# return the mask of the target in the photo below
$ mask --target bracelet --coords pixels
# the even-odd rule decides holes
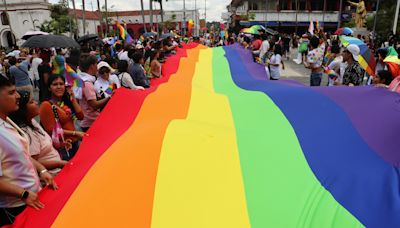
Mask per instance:
[[[46,172],[48,172],[48,170],[46,169],[44,169],[40,171],[39,174],[41,175]]]

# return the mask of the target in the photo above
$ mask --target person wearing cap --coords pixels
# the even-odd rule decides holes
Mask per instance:
[[[102,61],[97,64],[98,74],[97,80],[96,80],[94,84],[94,88],[98,97],[102,98],[106,98],[111,96],[111,94],[106,92],[106,90],[112,85],[113,83],[115,87],[117,86],[115,84],[110,81],[110,74],[116,71],[106,62]]]
[[[349,44],[343,51],[342,54],[343,58],[343,62],[347,62],[347,66],[345,69],[343,76],[343,85],[352,86],[357,86],[361,85],[364,75],[365,71],[363,70],[358,62],[359,54],[360,54],[360,50],[358,46],[353,44]]]
[[[85,133],[88,130],[100,114],[100,110],[105,107],[110,99],[110,97],[99,99],[97,97],[96,91],[94,87],[94,84],[96,80],[97,68],[97,59],[92,56],[82,55],[80,63],[80,71],[79,75],[84,82],[84,86],[82,90],[82,98],[78,101],[82,109],[84,114],[84,118],[79,122],[82,129]]]

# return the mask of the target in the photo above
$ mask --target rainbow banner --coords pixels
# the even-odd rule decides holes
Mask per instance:
[[[145,91],[118,90],[89,132],[89,137],[85,138],[77,154],[55,179],[61,188],[56,191],[44,189],[39,195],[46,207],[42,210],[28,209],[18,217],[14,227],[171,227],[178,228],[269,227],[400,227],[400,169],[400,156],[397,143],[400,127],[398,94],[374,87],[351,87],[310,88],[291,81],[270,81],[266,79],[264,67],[253,62],[249,51],[235,45],[211,49],[202,46],[186,45],[163,65],[163,77],[152,82],[152,88]]]

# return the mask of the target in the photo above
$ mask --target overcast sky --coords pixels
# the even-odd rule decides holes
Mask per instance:
[[[226,7],[232,0],[197,0],[197,7],[200,11],[201,18],[204,18],[205,6],[205,1],[207,1],[207,21],[221,21],[221,13],[227,11]],[[110,11],[119,10],[141,10],[140,0],[108,0],[108,7]],[[168,2],[164,2],[163,6],[165,10],[183,10],[183,0],[168,0]],[[92,10],[92,2],[93,4],[93,9],[96,10],[97,8],[97,0],[86,0],[86,6],[87,10]],[[195,9],[195,0],[185,0],[186,9]],[[82,4],[80,0],[75,0],[77,8],[81,8]],[[149,9],[149,0],[144,0],[145,9]],[[159,10],[159,4],[154,3],[154,6]],[[54,3],[58,2],[58,0],[50,0],[50,2]],[[100,4],[102,5],[104,4],[104,0],[100,0]],[[114,5],[114,6],[111,10],[110,8]]]

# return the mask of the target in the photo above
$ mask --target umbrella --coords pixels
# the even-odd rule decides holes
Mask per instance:
[[[53,48],[51,47],[58,48],[80,48],[80,45],[74,40],[73,39],[63,35],[54,35],[48,34],[50,35],[42,35],[34,36],[30,38],[24,43],[23,43],[21,47],[25,48]]]
[[[266,28],[264,26],[260,25],[255,25],[249,28],[245,28],[241,30],[241,32],[251,34],[258,35],[260,34],[260,30],[264,30],[265,32]]]
[[[334,34],[337,35],[344,35],[348,36],[352,34],[353,32],[350,28],[346,27],[342,27],[344,28],[340,28],[337,30],[336,31]]]
[[[388,66],[389,69],[393,77],[394,78],[400,75],[400,59],[398,58],[398,54],[394,48],[393,47],[389,47],[388,49],[388,53],[384,61]]]
[[[166,34],[162,34],[160,38],[163,39],[170,38],[168,37],[172,37],[175,36],[171,33],[164,33]]]
[[[148,33],[144,33],[143,36],[146,38],[151,37],[155,37],[157,34],[153,32],[146,32]]]
[[[98,35],[94,34],[89,34],[84,36],[83,36],[77,39],[77,42],[80,43],[84,43],[91,40],[95,40],[99,38]]]
[[[376,61],[372,52],[369,48],[364,42],[357,38],[345,36],[340,36],[340,40],[345,47],[346,47],[351,44],[357,45],[360,48],[359,61],[358,61],[363,69],[366,70],[369,75],[375,75],[375,73]]]
[[[47,35],[50,33],[39,31],[29,31],[27,32],[23,35],[21,39],[26,40],[27,40],[31,37],[41,35]]]

